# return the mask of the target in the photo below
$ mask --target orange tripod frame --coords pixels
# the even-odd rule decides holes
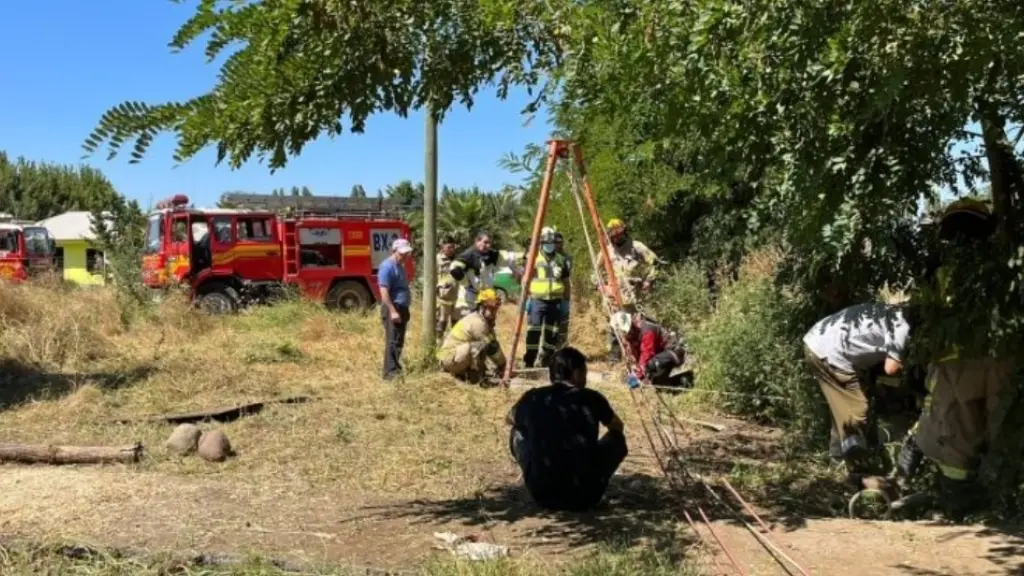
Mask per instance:
[[[525,317],[526,304],[529,298],[529,286],[533,278],[540,235],[547,212],[553,179],[557,164],[560,159],[567,159],[571,156],[582,183],[582,192],[585,199],[592,223],[598,237],[602,262],[605,270],[615,306],[620,308],[622,299],[617,280],[612,265],[606,235],[596,207],[592,190],[588,178],[581,150],[577,144],[567,140],[550,140],[548,144],[548,153],[538,205],[538,209],[534,219],[526,266],[521,282],[522,288],[514,334],[504,376],[506,387],[511,377]]]

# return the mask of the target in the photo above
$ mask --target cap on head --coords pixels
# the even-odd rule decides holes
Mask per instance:
[[[556,238],[555,232],[550,229],[546,229],[542,233],[539,240],[543,243],[551,243],[555,242]]]
[[[617,332],[628,333],[632,326],[632,317],[629,313],[620,311],[615,313],[611,316],[610,323],[611,328]]]
[[[625,223],[621,219],[617,218],[613,218],[608,221],[605,228],[609,231],[621,228],[625,228]]]
[[[407,254],[412,253],[413,249],[410,243],[407,239],[401,238],[397,238],[392,242],[391,249],[392,252],[396,252],[400,254]]]
[[[487,288],[478,292],[476,299],[477,304],[485,306],[496,307],[500,305],[500,299],[495,289]]]

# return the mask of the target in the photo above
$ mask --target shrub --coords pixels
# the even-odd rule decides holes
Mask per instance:
[[[806,328],[803,324],[803,301],[777,286],[774,277],[774,269],[765,263],[766,256],[762,254],[746,262],[737,280],[721,287],[716,309],[690,337],[690,349],[696,361],[698,387],[712,391],[716,404],[731,412],[763,422],[782,426],[808,438],[828,430],[828,411],[804,365],[800,338]]]
[[[687,263],[669,270],[658,283],[655,294],[653,311],[657,319],[668,327],[681,328],[686,334],[696,332],[701,323],[707,319],[712,312],[712,301],[706,276],[702,268],[694,263]]]

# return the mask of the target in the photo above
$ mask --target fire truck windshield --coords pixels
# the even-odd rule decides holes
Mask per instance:
[[[150,215],[148,223],[146,242],[144,250],[144,254],[151,254],[158,253],[162,244],[163,222],[163,215],[160,213]]]
[[[28,257],[48,257],[53,255],[55,251],[55,243],[46,228],[42,227],[25,227],[23,232],[26,250]]]

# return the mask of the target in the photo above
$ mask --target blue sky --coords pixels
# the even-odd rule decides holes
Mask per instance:
[[[205,92],[213,84],[217,68],[204,62],[201,44],[182,54],[172,54],[166,45],[179,26],[192,14],[193,3],[176,4],[168,0],[33,0],[4,2],[0,12],[0,53],[5,54],[0,95],[0,149],[15,157],[74,164],[85,162],[104,171],[120,192],[144,205],[176,193],[187,193],[197,205],[212,205],[223,191],[234,190],[266,193],[277,187],[308,186],[317,194],[348,194],[353,184],[362,184],[369,193],[402,179],[423,180],[424,116],[418,113],[405,119],[389,114],[371,118],[363,135],[345,134],[332,141],[325,137],[309,145],[301,155],[275,174],[254,161],[237,171],[215,166],[211,149],[175,168],[171,156],[174,141],[167,136],[157,141],[141,164],[130,165],[126,154],[108,162],[103,151],[83,162],[81,144],[106,109],[124,100],[160,101],[182,99]],[[461,108],[451,112],[439,130],[439,183],[457,187],[476,185],[489,190],[520,179],[496,166],[505,152],[520,152],[527,143],[543,143],[549,132],[545,116],[539,114],[527,128],[520,113],[528,98],[520,92],[501,102],[492,92],[482,95],[470,113]]]

